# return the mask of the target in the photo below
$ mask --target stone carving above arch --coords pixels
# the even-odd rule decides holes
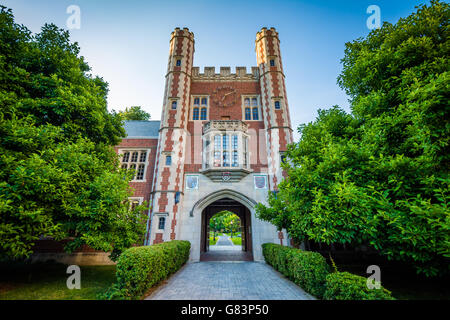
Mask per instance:
[[[253,209],[257,202],[243,194],[239,192],[229,189],[222,189],[209,194],[196,202],[190,211],[190,217],[194,217],[194,210],[198,209],[202,210],[212,203],[218,200],[225,198],[229,198],[238,201],[249,209]]]

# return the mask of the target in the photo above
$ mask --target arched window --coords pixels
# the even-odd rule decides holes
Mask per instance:
[[[194,105],[199,105],[200,99],[199,98],[195,98],[194,101]]]
[[[177,101],[172,101],[172,109],[176,109],[177,107]]]
[[[251,112],[250,108],[245,108],[245,120],[251,120]]]
[[[245,106],[250,106],[250,99],[249,98],[245,98],[244,103]]]
[[[199,120],[199,108],[194,108],[193,111],[193,120]]]
[[[207,118],[207,110],[206,108],[202,108],[201,111],[201,120],[206,120]]]
[[[253,120],[258,120],[258,108],[253,108]]]
[[[252,98],[252,106],[258,106],[257,99],[258,98]]]
[[[280,109],[280,101],[275,101],[275,109]]]
[[[202,98],[201,103],[203,105],[207,105],[207,98]]]

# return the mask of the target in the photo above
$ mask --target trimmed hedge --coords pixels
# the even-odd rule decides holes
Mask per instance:
[[[325,290],[325,285],[326,277],[329,273],[329,267],[324,257],[318,253],[291,248],[271,243],[263,244],[263,255],[267,263],[300,286],[309,293],[321,299]]]
[[[383,288],[377,289],[368,289],[366,283],[367,279],[347,272],[338,272],[330,273],[330,267],[323,256],[317,252],[305,251],[272,243],[266,243],[262,245],[263,255],[267,263],[297,284],[309,293],[316,297],[331,300],[393,300],[389,291]]]
[[[367,278],[356,275],[346,272],[337,272],[329,274],[326,278],[326,290],[323,298],[327,300],[391,300],[395,299],[391,296],[391,292],[382,287],[379,289],[368,289],[367,284]]]
[[[176,271],[189,259],[190,245],[189,241],[174,240],[169,242],[149,246],[133,247],[126,250],[120,255],[117,263],[116,272],[117,282],[104,294],[103,298],[108,299],[138,299],[150,288]]]

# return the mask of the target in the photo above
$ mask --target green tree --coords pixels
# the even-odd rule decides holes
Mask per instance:
[[[119,111],[119,115],[121,116],[123,120],[150,120],[151,117],[150,114],[143,110],[142,110],[140,106],[133,106],[129,108],[124,109],[126,110],[124,111]]]
[[[226,230],[231,232],[231,237],[233,237],[233,231],[234,233],[239,230],[241,226],[240,219],[237,215],[233,213],[228,211],[225,215],[224,218],[224,223]]]
[[[224,213],[223,211],[216,214],[212,217],[211,217],[209,225],[210,225],[210,230],[214,231],[213,232],[213,237],[214,241],[216,239],[216,235],[220,230],[224,230],[225,228],[224,220],[225,216],[225,211]]]
[[[131,192],[128,186],[132,173],[118,169],[118,158],[112,146],[117,144],[125,134],[120,116],[107,110],[106,98],[108,90],[107,83],[98,77],[93,77],[88,73],[90,68],[80,55],[78,44],[69,42],[69,33],[47,23],[38,34],[34,35],[24,26],[16,24],[11,10],[1,6],[0,13],[0,257],[23,258],[32,254],[34,244],[40,237],[49,236],[59,240],[65,238],[71,239],[66,248],[69,252],[84,244],[98,250],[111,251],[113,259],[124,249],[140,241],[144,231],[143,205],[130,212],[127,199]]]
[[[348,114],[337,107],[321,112],[315,122],[300,126],[301,140],[289,146],[287,155],[291,162],[284,165],[289,177],[279,185],[279,203],[274,201],[274,195],[269,195],[270,209],[260,205],[257,211],[261,218],[272,221],[279,227],[286,226],[290,234],[298,241],[309,240],[325,243],[365,244],[371,246],[390,259],[405,261],[415,266],[417,271],[432,276],[449,272],[450,245],[449,178],[449,79],[450,54],[449,31],[449,4],[432,0],[430,5],[418,7],[416,12],[394,24],[384,23],[381,29],[372,31],[367,37],[346,44],[342,73],[338,78],[338,83],[350,95],[352,113]]]

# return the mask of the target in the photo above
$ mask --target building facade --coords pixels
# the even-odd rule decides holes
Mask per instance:
[[[254,207],[258,202],[265,203],[269,191],[275,191],[284,174],[280,166],[288,143],[292,142],[292,133],[278,33],[274,28],[264,28],[256,34],[255,48],[257,65],[249,70],[245,67],[237,67],[234,73],[230,67],[220,67],[217,73],[214,67],[205,67],[203,71],[193,66],[194,52],[194,34],[187,29],[176,28],[171,35],[161,121],[127,121],[125,125],[127,136],[116,149],[121,156],[122,168],[135,170],[135,177],[131,184],[135,191],[131,201],[136,204],[147,200],[151,205],[148,214],[146,245],[177,239],[191,241],[191,261],[199,261],[203,252],[208,252],[209,220],[215,213],[225,209],[235,213],[241,218],[243,251],[248,252],[254,260],[262,260],[261,244],[267,242],[286,243],[286,232],[278,232],[274,226],[255,217]]]

